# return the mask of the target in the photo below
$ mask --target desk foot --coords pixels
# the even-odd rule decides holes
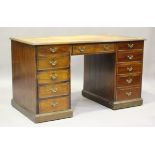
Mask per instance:
[[[19,105],[12,100],[11,103],[13,107],[22,113],[35,123],[38,123],[50,121],[61,119],[68,118],[73,116],[73,111],[70,109],[62,111],[56,112],[47,113],[43,114],[35,114],[31,112],[30,112]]]
[[[121,101],[117,101],[113,103],[113,108],[111,109],[115,110],[127,108],[133,107],[140,106],[143,104],[143,99],[142,98],[138,98],[136,99]]]
[[[121,109],[132,107],[139,106],[143,104],[143,102],[142,98],[135,99],[122,101],[110,101],[100,96],[85,90],[83,90],[82,93],[83,96],[100,104],[112,109],[112,110],[116,110]]]

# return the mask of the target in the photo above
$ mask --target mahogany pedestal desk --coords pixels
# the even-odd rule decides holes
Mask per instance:
[[[36,123],[65,118],[72,117],[73,113],[71,109],[71,96],[70,73],[70,57],[76,55],[84,55],[84,85],[82,95],[87,98],[99,103],[114,110],[136,106],[140,106],[143,100],[141,99],[143,55],[144,43],[144,39],[140,38],[136,38],[104,35],[99,35],[97,36],[72,36],[37,38],[11,38],[12,50],[12,62],[13,84],[13,94],[12,105],[18,110],[24,114],[33,121]]]

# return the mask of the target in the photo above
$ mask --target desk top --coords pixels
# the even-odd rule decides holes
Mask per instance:
[[[133,41],[146,40],[142,38],[129,37],[121,36],[105,35],[81,35],[79,36],[54,36],[39,38],[21,38],[23,37],[17,38],[11,38],[11,40],[17,41],[23,43],[31,45],[43,45],[60,44],[70,44],[87,43],[96,43],[113,42],[120,42],[129,41]]]

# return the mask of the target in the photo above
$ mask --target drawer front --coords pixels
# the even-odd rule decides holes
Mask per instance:
[[[77,45],[73,46],[73,55],[88,54],[101,53],[105,53],[114,52],[114,44],[79,44],[81,45]]]
[[[69,64],[70,60],[70,59],[69,55],[64,56],[56,57],[49,59],[44,59],[46,58],[38,59],[38,63],[37,64],[38,70],[54,69],[63,68],[69,67],[70,63]]]
[[[72,50],[72,46],[66,45],[60,45],[58,46],[41,46],[37,47],[37,53],[38,59],[41,58],[51,57],[52,56],[56,54],[70,54]]]
[[[144,42],[142,41],[137,41],[133,42],[121,42],[117,44],[118,50],[125,50],[138,49],[143,49],[144,45]]]
[[[117,67],[117,74],[123,74],[134,73],[138,72],[136,73],[141,73],[142,71],[142,63],[127,63],[125,64],[118,64]]]
[[[141,88],[139,87],[133,87],[129,88],[124,88],[126,89],[122,88],[117,88],[117,101],[120,101],[134,99],[142,97],[141,96]]]
[[[52,84],[49,85],[39,86],[38,90],[39,98],[45,98],[58,96],[65,95],[69,95],[70,90],[70,86],[69,83],[62,83],[60,84],[54,84],[50,85]]]
[[[142,61],[143,59],[143,51],[141,50],[137,52],[133,51],[135,50],[131,51],[127,50],[129,51],[119,51],[117,55],[117,61],[119,62],[123,62],[138,61]]]
[[[40,114],[44,113],[48,113],[53,112],[61,111],[69,109],[70,105],[70,100],[68,96],[67,97],[55,98],[51,99],[41,100],[39,103],[39,112]]]
[[[70,79],[70,74],[69,69],[65,69],[67,70],[62,70],[48,71],[38,72],[37,79],[38,77],[38,84],[45,84],[58,82],[65,81],[69,81]]]
[[[141,83],[141,75],[139,74],[133,74],[135,75],[126,76],[128,75],[121,76],[117,76],[117,87],[131,86],[136,85],[140,85]]]

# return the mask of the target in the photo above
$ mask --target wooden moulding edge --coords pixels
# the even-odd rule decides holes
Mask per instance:
[[[112,109],[112,102],[111,102],[108,100],[98,95],[93,93],[86,90],[83,90],[82,93],[83,96],[98,103],[102,105]]]
[[[73,117],[73,111],[70,109],[62,111],[48,113],[40,114],[35,114],[30,112],[19,105],[12,99],[11,102],[12,106],[23,114],[35,123],[40,123],[50,121],[61,119],[72,117]]]
[[[135,99],[122,101],[118,101],[114,102],[113,106],[113,110],[117,110],[120,109],[133,107],[140,106],[143,104],[143,99],[142,98],[139,98]]]
[[[100,104],[107,107],[113,109],[111,110],[115,110],[122,109],[132,107],[139,106],[143,104],[143,99],[141,98],[134,99],[130,100],[120,101],[110,101],[100,96],[88,91],[84,90],[83,89],[82,94],[83,96]]]

